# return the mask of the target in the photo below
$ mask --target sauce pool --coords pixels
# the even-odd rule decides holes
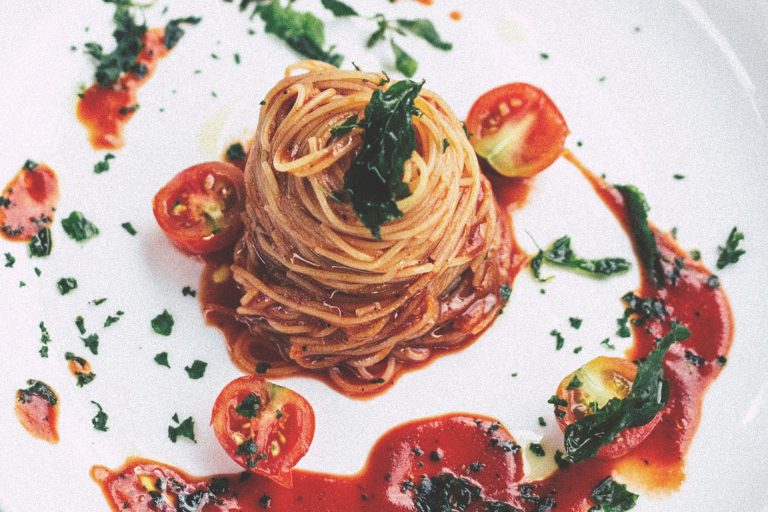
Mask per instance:
[[[147,31],[143,37],[143,48],[135,63],[145,66],[146,71],[142,76],[131,71],[122,74],[114,85],[104,87],[95,82],[83,92],[77,104],[77,117],[87,130],[90,143],[94,149],[117,149],[124,145],[123,128],[139,107],[136,91],[150,78],[158,63],[169,51],[164,44],[164,29],[156,28]]]
[[[16,395],[15,413],[22,426],[34,437],[55,444],[59,441],[57,425],[59,408],[57,395],[51,387],[41,381],[29,380],[29,388],[17,390]]]
[[[5,187],[0,198],[0,237],[10,241],[27,242],[35,236],[40,229],[50,226],[54,219],[56,207],[59,199],[59,190],[58,179],[54,171],[45,164],[27,161],[24,165]]]

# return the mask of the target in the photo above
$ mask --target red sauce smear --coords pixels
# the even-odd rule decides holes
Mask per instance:
[[[54,444],[58,442],[59,438],[57,427],[58,413],[58,397],[52,388],[39,381],[29,381],[30,387],[24,390],[19,389],[16,394],[15,414],[23,427],[34,437]]]
[[[105,87],[95,83],[85,90],[77,104],[77,116],[81,123],[86,127],[91,145],[96,149],[117,149],[124,145],[123,127],[132,117],[138,107],[136,91],[150,78],[159,61],[169,53],[164,43],[164,28],[155,28],[147,31],[143,37],[143,49],[135,61],[145,66],[147,71],[143,76],[130,72],[125,72],[113,86]]]
[[[0,237],[10,241],[27,242],[37,234],[39,230],[50,225],[53,221],[55,212],[59,197],[59,189],[57,175],[46,165],[28,161],[25,165],[4,188],[0,200]]]
[[[168,512],[179,510],[178,502],[197,503],[199,508],[188,508],[208,512],[273,510],[283,512],[348,512],[415,511],[414,496],[430,483],[438,489],[452,481],[457,491],[461,487],[476,492],[467,511],[483,511],[484,502],[518,502],[519,490],[513,484],[521,480],[523,469],[519,448],[506,430],[491,418],[453,414],[403,424],[389,431],[374,445],[364,469],[355,475],[333,475],[302,470],[293,470],[293,489],[284,488],[265,478],[247,473],[204,478],[193,477],[176,468],[144,459],[129,459],[124,466],[114,471],[96,465],[90,474],[100,486],[113,510]],[[224,486],[222,478],[227,478],[226,491],[221,490]]]
[[[463,16],[461,12],[459,11],[454,10],[449,13],[449,17],[454,21],[459,21],[461,20]]]

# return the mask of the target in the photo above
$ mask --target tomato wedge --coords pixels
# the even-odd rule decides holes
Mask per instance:
[[[510,177],[530,177],[543,170],[553,163],[562,152],[565,139],[569,132],[567,125],[562,115],[552,100],[541,89],[526,83],[511,83],[488,91],[477,99],[470,110],[466,124],[471,135],[470,140],[477,154],[485,159],[500,174]]]
[[[174,244],[182,250],[192,254],[205,254],[217,251],[233,244],[240,236],[242,229],[241,214],[244,208],[245,193],[243,173],[232,164],[214,161],[199,164],[183,170],[167,183],[155,196],[153,202],[153,211],[159,225]]]
[[[624,399],[631,390],[637,371],[637,364],[624,358],[600,356],[592,360],[562,380],[557,389],[557,397],[568,404],[564,406],[558,405],[556,409],[557,422],[563,431],[569,425],[591,414],[595,405],[602,407],[613,397]],[[659,412],[652,421],[644,425],[624,429],[612,442],[602,447],[598,453],[597,458],[611,459],[623,456],[644,441],[661,419],[663,413]]]
[[[291,390],[265,381],[260,377],[251,375],[239,378],[229,383],[219,395],[214,404],[211,421],[218,440],[233,460],[251,472],[266,476],[286,487],[292,487],[291,469],[305,455],[313,439],[315,426],[314,413],[309,403],[303,397]]]

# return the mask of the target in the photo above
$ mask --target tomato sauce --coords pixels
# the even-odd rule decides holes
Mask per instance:
[[[463,16],[461,12],[459,11],[454,10],[449,13],[449,17],[454,21],[459,21],[461,20]]]
[[[30,387],[18,390],[16,396],[15,413],[22,426],[34,437],[54,444],[58,442],[59,438],[57,427],[58,415],[58,397],[53,389],[41,381],[28,381]]]
[[[283,512],[347,512],[416,511],[416,499],[426,504],[444,491],[457,503],[464,498],[469,506],[468,511],[481,511],[488,502],[520,502],[519,490],[515,485],[524,476],[520,448],[505,429],[492,419],[461,414],[452,414],[407,423],[392,429],[375,444],[362,471],[354,475],[333,475],[302,470],[293,470],[293,489],[284,488],[265,478],[247,473],[204,478],[193,477],[173,467],[144,459],[129,459],[123,467],[113,471],[98,465],[91,470],[92,477],[101,487],[113,510],[150,511],[176,511],[180,502],[197,504],[200,508],[188,508],[208,512],[273,510]]]
[[[146,73],[142,76],[132,72],[125,72],[114,85],[107,87],[94,83],[85,90],[77,104],[77,116],[88,132],[89,141],[94,149],[117,149],[124,145],[123,128],[138,108],[137,91],[151,76],[159,61],[169,53],[164,43],[164,29],[156,28],[147,31],[143,37],[143,49],[135,61],[146,66]]]
[[[23,167],[5,187],[0,198],[0,237],[10,241],[27,242],[35,236],[41,228],[49,227],[52,223],[59,197],[59,189],[58,180],[55,172],[46,165],[27,161]]]

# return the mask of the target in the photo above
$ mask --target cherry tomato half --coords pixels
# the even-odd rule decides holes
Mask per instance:
[[[545,169],[555,161],[562,152],[565,139],[569,132],[567,125],[561,113],[552,101],[541,89],[525,83],[511,83],[488,91],[477,99],[470,110],[466,124],[471,136],[470,141],[478,155],[486,159],[491,166],[502,175],[510,177],[529,177]]]
[[[199,164],[183,170],[168,182],[155,196],[153,202],[153,211],[159,225],[174,244],[183,251],[194,254],[204,254],[214,252],[233,244],[240,235],[242,228],[241,214],[244,208],[245,194],[243,172],[231,164],[213,161]]]
[[[637,371],[637,364],[624,358],[608,357],[600,356],[590,361],[561,381],[557,389],[557,397],[567,402],[567,406],[557,406],[557,421],[563,432],[566,427],[592,413],[592,404],[602,407],[613,397],[624,399],[631,390]],[[610,443],[602,447],[598,453],[597,458],[611,459],[623,456],[644,441],[661,419],[663,413],[659,412],[649,424],[625,429]]]
[[[216,400],[213,408],[211,422],[219,442],[233,460],[251,472],[263,475],[286,487],[292,487],[291,468],[306,454],[314,435],[315,424],[314,413],[310,405],[303,397],[289,389],[265,381],[260,377],[251,375],[239,378],[229,383],[222,391]]]

